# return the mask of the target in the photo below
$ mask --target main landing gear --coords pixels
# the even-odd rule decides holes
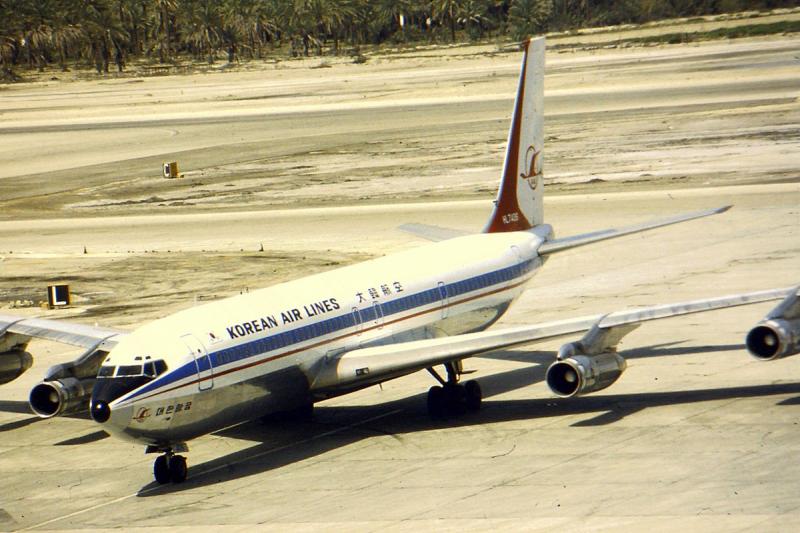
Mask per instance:
[[[442,420],[450,417],[463,415],[468,412],[475,412],[480,409],[482,400],[482,391],[477,381],[470,380],[463,384],[458,383],[463,371],[459,362],[444,364],[447,372],[447,380],[443,379],[432,367],[427,369],[441,385],[431,387],[428,392],[427,406],[430,417],[435,420]]]
[[[146,453],[164,452],[154,460],[153,470],[155,479],[159,484],[176,483],[181,483],[186,480],[188,472],[186,458],[180,455],[176,455],[174,451],[187,451],[186,445],[184,445],[176,449],[155,449],[149,446]]]

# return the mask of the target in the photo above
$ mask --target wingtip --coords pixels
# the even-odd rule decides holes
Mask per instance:
[[[726,212],[732,208],[734,206],[732,205],[726,205],[728,206],[723,206],[719,208],[718,208],[714,211],[718,214]]]

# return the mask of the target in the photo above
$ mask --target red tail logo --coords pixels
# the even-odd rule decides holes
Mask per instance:
[[[520,174],[520,178],[526,181],[532,190],[536,190],[537,184],[537,178],[542,172],[541,166],[539,164],[539,157],[541,153],[541,150],[536,150],[534,146],[532,145],[527,148],[525,159],[528,163],[526,171]]]

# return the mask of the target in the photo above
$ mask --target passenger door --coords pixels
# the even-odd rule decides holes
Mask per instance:
[[[449,311],[449,299],[447,287],[445,283],[440,281],[438,284],[438,289],[441,302],[441,319],[447,318]]]
[[[202,391],[213,389],[213,370],[209,356],[204,345],[193,334],[186,334],[181,337],[184,342],[192,354],[194,359],[198,380],[198,390]]]

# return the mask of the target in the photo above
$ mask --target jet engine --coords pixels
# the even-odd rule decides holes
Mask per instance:
[[[33,360],[31,354],[23,349],[16,348],[0,354],[0,384],[7,383],[19,377],[32,366]]]
[[[29,397],[29,403],[31,408],[39,417],[46,418],[65,415],[82,411],[88,413],[88,407],[100,364],[109,353],[104,350],[91,348],[74,361],[55,365],[49,369],[43,381],[32,388]]]
[[[546,374],[546,381],[553,393],[561,397],[570,397],[584,395],[604,389],[608,387],[618,380],[626,368],[626,361],[617,352],[608,352],[595,355],[576,354],[565,358],[560,358],[549,367]],[[571,343],[562,347],[561,352],[569,351]]]
[[[87,379],[78,379],[74,377],[65,377],[57,380],[44,381],[34,386],[29,395],[29,402],[32,409],[39,417],[46,418],[70,414],[82,411],[87,413],[92,390],[96,380],[91,378]]]
[[[756,358],[762,360],[773,360],[800,353],[800,320],[787,320],[778,318],[765,320],[759,323],[747,334],[746,345],[749,352]]]
[[[33,360],[31,354],[26,351],[29,337],[21,335],[9,333],[4,330],[0,330],[0,385],[9,382],[19,377],[32,366]]]

